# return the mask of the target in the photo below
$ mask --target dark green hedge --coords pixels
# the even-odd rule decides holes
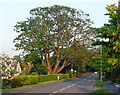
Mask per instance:
[[[16,78],[15,78],[11,80],[11,87],[14,88],[22,86],[22,84],[20,80]]]
[[[120,67],[116,67],[118,68],[113,69],[111,73],[110,78],[113,83],[119,83],[120,85]]]
[[[6,88],[11,85],[11,80],[9,79],[2,79],[2,88]]]
[[[63,79],[67,79],[71,77],[70,76],[69,74],[52,74],[48,75],[39,75],[41,76],[37,75],[22,75],[18,76],[12,80],[12,84],[11,85],[12,87],[16,87],[20,86],[27,85],[35,84],[39,82],[43,82],[47,81],[58,80],[57,78],[59,75],[59,80]],[[18,86],[17,84],[18,82]]]

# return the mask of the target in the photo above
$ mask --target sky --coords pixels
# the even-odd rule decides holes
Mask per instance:
[[[118,0],[0,0],[0,53],[3,52],[11,57],[15,56],[13,55],[17,55],[22,52],[20,51],[15,51],[14,42],[13,44],[13,39],[19,35],[14,30],[15,28],[13,27],[17,24],[15,23],[26,20],[26,18],[30,16],[29,11],[34,8],[39,7],[48,7],[54,5],[62,5],[74,8],[79,9],[89,14],[89,18],[95,23],[91,26],[96,27],[102,27],[105,23],[109,23],[108,22],[109,17],[105,16],[104,14],[107,12],[105,8],[107,5],[116,4],[117,6]]]

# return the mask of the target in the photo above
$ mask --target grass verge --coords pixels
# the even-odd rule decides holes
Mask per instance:
[[[96,82],[95,87],[102,87],[107,86],[102,82],[101,84],[100,79],[98,76],[97,80],[97,84]]]
[[[99,90],[95,90],[92,94],[93,95],[113,95],[111,94],[110,94],[108,89],[97,89]]]
[[[95,85],[95,87],[102,87],[106,86],[103,82],[101,83],[102,82],[97,82]]]

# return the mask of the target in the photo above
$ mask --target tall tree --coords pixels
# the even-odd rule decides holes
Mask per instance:
[[[110,19],[109,20],[109,24],[106,24],[102,27],[97,29],[96,31],[98,35],[97,34],[97,38],[99,38],[103,39],[102,41],[97,41],[93,44],[96,45],[102,45],[102,58],[103,62],[102,60],[104,71],[105,69],[105,72],[112,72],[113,69],[119,66],[120,62],[119,63],[120,56],[119,58],[120,52],[120,0],[117,7],[115,4],[109,5],[108,4],[106,8],[107,10],[109,12],[104,15],[108,15]],[[107,41],[104,40],[105,39],[107,39]]]
[[[61,54],[66,57],[66,61],[70,63],[71,63],[72,68],[73,68],[79,71],[84,72],[86,71],[86,66],[89,64],[87,64],[89,61],[91,56],[93,56],[93,54],[92,50],[90,50],[86,47],[85,46],[80,44],[79,41],[74,41],[74,43],[70,46],[72,47],[66,48],[61,50]]]
[[[60,51],[61,49],[70,47],[72,44],[74,39],[78,38],[81,39],[80,42],[86,44],[89,40],[89,39],[93,32],[92,33],[92,29],[90,26],[92,23],[88,17],[88,14],[86,14],[80,10],[76,10],[76,9],[64,6],[54,5],[55,6],[45,7],[40,7],[33,9],[30,12],[31,16],[29,19],[28,17],[26,21],[17,22],[15,29],[16,32],[20,33],[19,36],[14,39],[14,42],[17,50],[18,50],[22,49],[24,52],[28,54],[31,53],[37,54],[41,59],[42,60],[42,64],[48,69],[48,74],[54,74],[59,73],[62,69],[70,64],[66,62],[66,58],[64,56],[60,55]],[[55,57],[55,61],[52,63],[51,64],[50,59],[53,54]],[[77,35],[82,35],[80,36]],[[61,63],[62,65],[59,64]]]

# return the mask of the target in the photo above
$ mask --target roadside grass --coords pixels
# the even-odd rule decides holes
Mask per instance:
[[[102,87],[106,86],[103,82],[101,83],[102,82],[97,82],[95,85],[95,87]]]
[[[101,84],[100,79],[98,76],[97,80],[97,84],[96,82],[95,87],[102,87],[107,86],[102,82]]]
[[[113,94],[109,93],[109,89],[97,89],[99,90],[95,90],[92,94],[93,95],[111,95]]]
[[[6,88],[0,89],[1,92],[3,92],[15,90],[20,88],[29,87],[33,87],[38,85],[47,84],[45,83],[50,83],[58,81],[62,81],[66,79],[61,79],[63,80],[54,80],[50,81],[40,82],[36,84],[29,85],[25,85],[21,87],[13,88],[9,87],[11,88]]]

